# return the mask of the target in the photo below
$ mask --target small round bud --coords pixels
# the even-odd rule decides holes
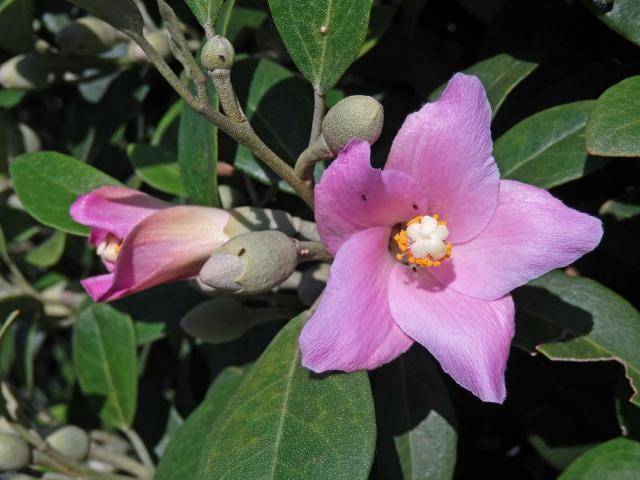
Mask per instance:
[[[50,77],[50,73],[41,63],[37,55],[33,54],[23,54],[12,58],[0,65],[0,84],[6,88],[12,88],[29,90],[44,87],[49,81]]]
[[[234,237],[215,251],[200,271],[199,278],[202,283],[218,290],[246,294],[253,294],[265,292],[280,284],[288,278],[297,266],[298,250],[296,242],[286,235],[278,231],[261,231],[245,233]]]
[[[67,425],[57,430],[46,437],[46,441],[50,444],[53,449],[73,460],[79,462],[85,459],[89,450],[90,441],[86,432],[77,426],[71,425]]]
[[[252,325],[248,310],[238,302],[227,298],[216,298],[202,303],[191,310],[184,316],[180,323],[183,329],[191,336],[212,344],[219,344],[229,342],[241,337]]]
[[[61,29],[56,36],[56,41],[61,48],[62,52],[82,56],[88,56],[97,55],[108,50],[124,38],[117,30],[107,23],[95,17],[89,16],[80,18]]]
[[[171,53],[170,40],[167,32],[163,30],[158,30],[146,34],[145,37],[149,43],[153,46],[164,59],[167,60],[171,57]],[[144,51],[134,42],[131,42],[129,46],[128,53],[129,59],[135,63],[150,63]]]
[[[224,37],[219,35],[215,35],[206,42],[201,51],[201,62],[204,68],[208,70],[221,69],[231,69],[234,61],[235,53],[233,45]]]
[[[377,140],[381,133],[384,117],[382,105],[372,97],[361,95],[354,95],[342,99],[329,110],[322,122],[322,134],[327,145],[333,154],[336,154],[346,146],[352,138],[360,138],[372,144]]]
[[[20,470],[30,464],[31,458],[31,453],[29,447],[23,439],[16,435],[8,433],[0,433],[0,471]]]

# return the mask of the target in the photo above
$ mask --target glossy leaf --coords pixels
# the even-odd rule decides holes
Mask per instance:
[[[65,232],[55,231],[50,237],[28,253],[25,257],[25,260],[31,264],[38,267],[45,268],[55,265],[60,259],[64,251],[66,236]]]
[[[292,166],[298,155],[307,147],[313,109],[311,90],[302,79],[286,69],[266,59],[247,59],[236,63],[233,70],[233,77],[238,96],[247,116],[259,136],[278,154]],[[261,162],[255,159],[246,147],[231,145],[228,149],[236,149],[234,164],[241,171],[264,184],[277,184],[280,189],[293,193],[292,189]]]
[[[308,314],[302,314],[284,327],[265,351],[220,413],[198,433],[198,438],[192,434],[192,447],[170,465],[159,471],[158,480],[183,479],[201,480],[214,478],[239,479],[345,479],[354,480],[367,478],[373,455],[375,439],[375,427],[373,403],[366,373],[334,374],[318,377],[301,366],[297,339]]]
[[[635,76],[626,79],[605,91],[598,99],[589,117],[586,132],[586,142],[587,150],[592,154],[596,155],[620,157],[640,157],[640,98],[638,94],[640,87],[640,76]]]
[[[0,108],[12,108],[19,104],[22,99],[26,93],[24,90],[12,89],[2,89],[0,92]]]
[[[94,305],[80,313],[73,327],[73,358],[81,390],[91,405],[95,408],[103,422],[112,427],[127,427],[131,425],[136,411],[137,391],[137,366],[135,333],[131,318],[106,305]]]
[[[636,480],[640,471],[640,443],[626,438],[616,438],[600,445],[588,451],[577,459],[559,476],[557,480],[580,480],[595,479],[626,480]]]
[[[143,144],[130,144],[128,150],[129,158],[137,175],[148,184],[160,191],[170,194],[184,196],[186,193],[181,181],[179,168],[176,155],[162,148]]]
[[[178,100],[167,110],[159,121],[154,131],[150,141],[150,145],[173,151],[177,150],[177,141],[180,116],[184,107],[184,103],[182,100]]]
[[[104,185],[119,185],[118,181],[96,169],[73,158],[56,152],[36,152],[22,155],[11,162],[10,171],[16,192],[22,203],[29,213],[41,223],[66,232],[81,235],[88,235],[88,228],[73,221],[68,212],[69,208],[78,196]]]
[[[5,0],[0,3],[0,49],[8,51],[12,53],[23,53],[31,50],[35,39],[32,26],[35,8],[35,0]]]
[[[203,26],[213,26],[224,1],[222,0],[184,0],[194,14],[198,21]]]
[[[637,347],[640,343],[640,313],[626,300],[614,292],[594,281],[583,277],[570,277],[557,270],[530,282],[514,292],[517,325],[515,343],[531,351],[537,350],[552,360],[585,361],[616,360],[623,365],[634,392],[640,387],[640,351]],[[630,401],[640,406],[640,398],[635,392]]]
[[[600,20],[613,30],[635,44],[640,46],[640,11],[636,0],[605,0],[597,2],[593,0],[583,0],[584,2]]]
[[[536,61],[520,59],[506,53],[502,53],[479,62],[464,70],[464,73],[477,76],[481,81],[485,87],[488,99],[492,109],[492,115],[495,117],[500,108],[513,89],[537,68],[539,64]],[[430,101],[436,100],[440,95],[446,86],[446,83],[437,88],[429,97]]]
[[[294,0],[269,0],[269,4],[275,24],[291,57],[301,72],[317,91],[324,93],[334,86],[350,65],[357,57],[366,35],[372,0],[353,0],[347,1],[325,0],[315,0],[308,3]]]
[[[594,101],[580,101],[554,107],[531,116],[521,121],[500,137],[494,144],[494,156],[499,167],[503,178],[517,180],[547,189],[581,177],[601,167],[606,163],[606,159],[590,157],[584,148],[584,134],[588,116]]]
[[[440,370],[422,348],[416,346],[407,353],[391,363],[372,373],[378,428],[377,452],[373,470],[375,479],[401,478],[419,480],[443,480],[452,478],[456,462],[457,440],[457,428],[454,410],[441,377]]]

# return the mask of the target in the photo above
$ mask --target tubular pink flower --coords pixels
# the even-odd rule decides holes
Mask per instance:
[[[394,142],[384,171],[370,167],[370,146],[359,139],[349,144],[326,171],[315,190],[316,220],[322,240],[335,257],[326,289],[315,313],[305,326],[300,339],[303,366],[315,371],[373,369],[395,358],[417,341],[429,350],[454,380],[484,401],[502,403],[506,395],[504,373],[514,329],[514,306],[509,291],[552,269],[568,265],[596,247],[603,233],[600,220],[569,208],[542,189],[513,181],[500,180],[497,166],[492,156],[491,111],[483,86],[476,77],[456,73],[439,99],[407,117]]]
[[[195,206],[175,206],[138,191],[116,186],[105,186],[79,197],[70,208],[70,215],[74,220],[91,228],[89,240],[96,247],[110,273],[84,279],[81,283],[91,297],[97,302],[110,301],[163,283],[187,279],[196,275],[213,250],[227,241],[229,237],[223,232],[229,218],[229,213],[219,209]]]

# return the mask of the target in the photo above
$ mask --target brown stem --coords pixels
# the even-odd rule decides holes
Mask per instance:
[[[329,253],[321,242],[306,241],[298,242],[298,262],[300,263],[312,261],[329,262],[333,262],[333,256]]]

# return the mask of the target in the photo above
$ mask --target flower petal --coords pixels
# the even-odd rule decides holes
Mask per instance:
[[[82,279],[80,283],[87,292],[94,300],[99,298],[103,296],[111,287],[113,283],[113,279],[114,275],[111,273],[107,274],[99,275],[83,279]]]
[[[341,246],[331,267],[328,283],[317,310],[305,326],[299,339],[302,356],[302,365],[316,372],[332,370],[351,371],[362,369],[372,369],[392,360],[409,348],[413,341],[403,333],[393,321],[388,307],[387,292],[390,271],[394,262],[387,250],[390,228],[376,227],[356,233]]]
[[[104,186],[78,197],[72,205],[69,211],[72,218],[78,223],[89,226],[92,230],[89,242],[96,245],[103,241],[110,232],[122,240],[134,226],[145,218],[159,210],[170,206],[170,204],[133,189],[115,186]]]
[[[518,182],[505,180],[501,182],[499,202],[494,216],[484,231],[468,243],[454,246],[450,260],[431,270],[432,275],[448,287],[471,296],[487,299],[497,299],[528,281],[556,268],[570,264],[597,246],[603,234],[601,220],[570,208],[544,190]]]
[[[230,214],[220,209],[194,206],[175,206],[157,212],[136,225],[125,238],[117,260],[110,287],[95,297],[88,291],[97,302],[114,300],[128,294],[143,290],[163,283],[185,279],[196,275],[213,250],[228,240],[228,236],[223,232]]]
[[[506,394],[504,375],[511,340],[514,334],[514,306],[510,295],[494,301],[487,301],[465,296],[442,286],[424,270],[416,274],[401,264],[397,264],[392,271],[389,289],[389,304],[394,319],[404,332],[427,348],[440,363],[443,369],[458,383],[484,401],[502,403]]]
[[[397,169],[413,177],[422,184],[429,197],[430,214],[437,213],[448,222],[451,234],[449,240],[454,243],[467,241],[482,231],[490,220],[496,207],[499,189],[499,172],[492,155],[492,144],[490,128],[491,110],[483,86],[477,77],[456,73],[438,100],[422,107],[419,111],[408,116],[394,140],[385,169]]]
[[[331,253],[335,254],[340,246],[355,232],[376,226],[390,227],[397,223],[406,221],[417,215],[426,211],[427,201],[422,188],[417,182],[402,172],[373,169],[370,164],[370,146],[366,141],[354,140],[340,152],[337,158],[324,173],[315,190],[316,220],[321,238]]]

